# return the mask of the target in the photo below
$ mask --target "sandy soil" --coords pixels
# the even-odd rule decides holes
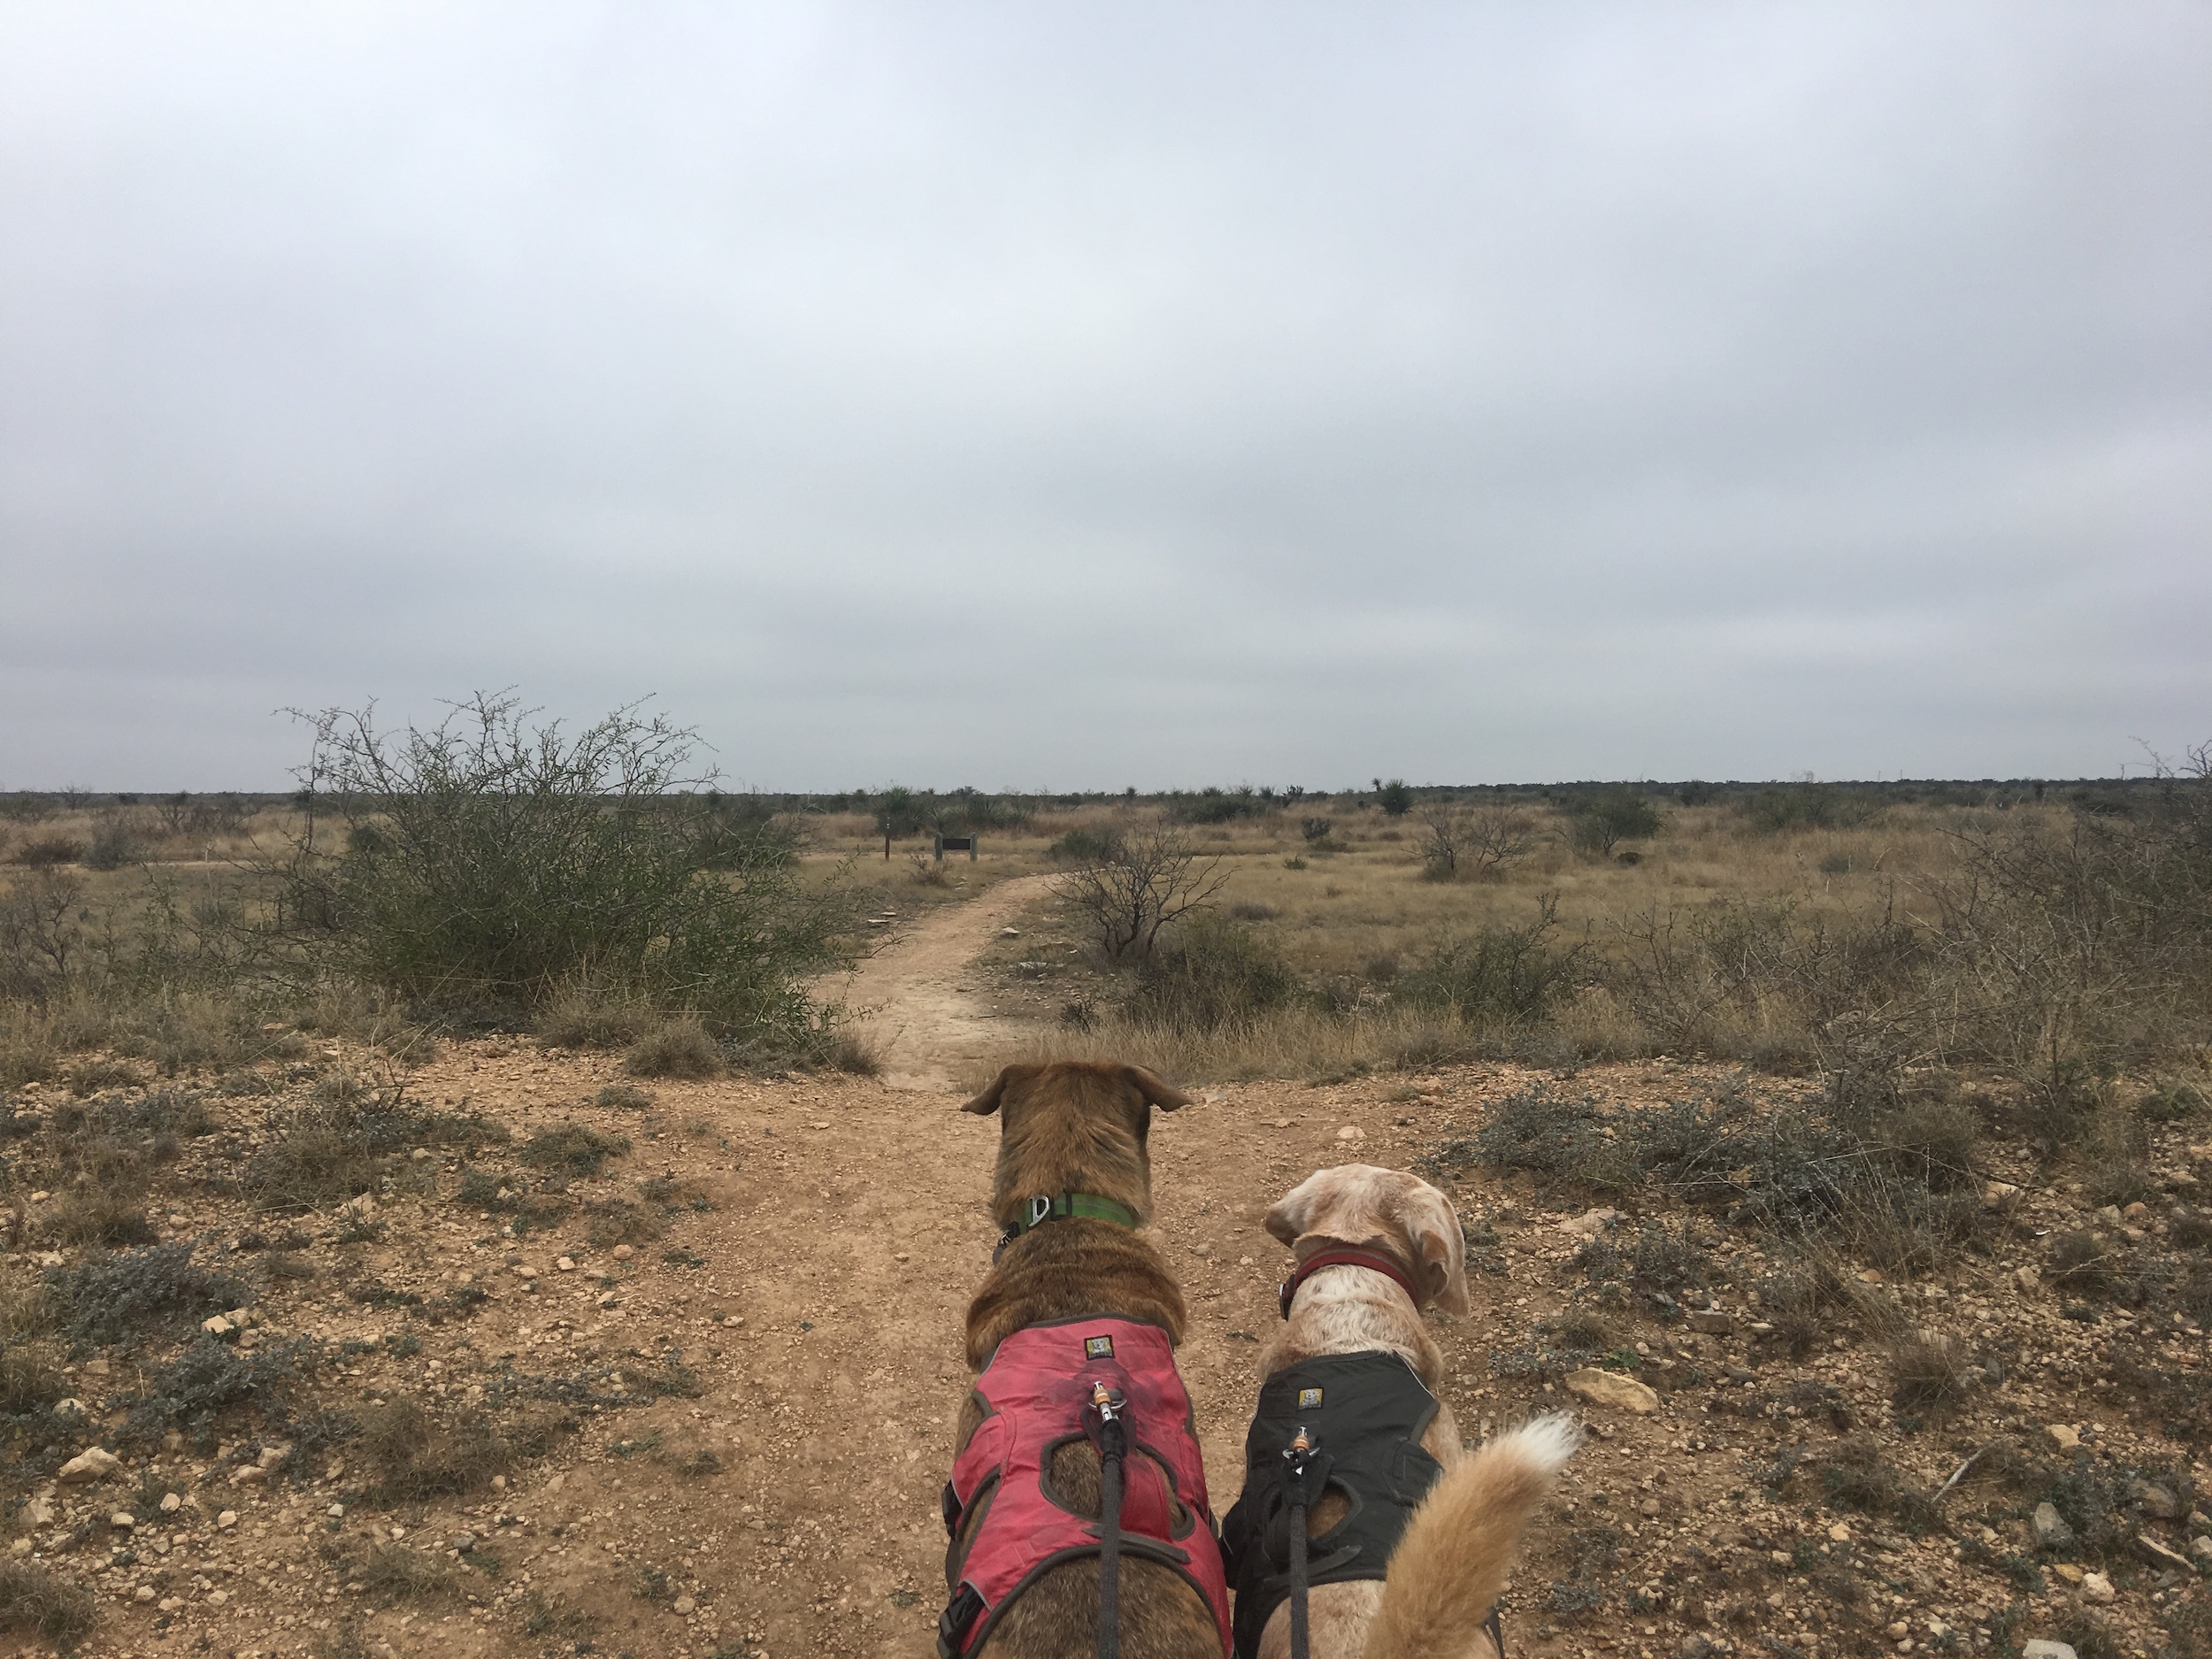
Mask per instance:
[[[933,908],[884,944],[842,987],[825,987],[840,995],[882,1056],[884,1083],[895,1089],[938,1091],[964,1087],[994,1048],[1004,1043],[1010,1033],[1010,1011],[975,970],[976,959],[993,940],[1016,935],[1015,923],[1025,908],[1045,895],[1052,878],[1043,875],[1010,879],[966,903]]]
[[[429,1148],[412,1164],[425,1178],[378,1206],[381,1239],[346,1244],[334,1217],[309,1217],[315,1279],[265,1287],[257,1340],[309,1334],[346,1347],[324,1404],[344,1409],[411,1394],[439,1413],[565,1402],[571,1426],[497,1489],[386,1511],[364,1503],[342,1454],[302,1485],[234,1481],[255,1444],[231,1440],[211,1458],[179,1450],[117,1479],[170,1482],[183,1499],[157,1559],[145,1537],[125,1562],[104,1534],[64,1536],[124,1488],[62,1489],[40,1557],[99,1586],[104,1613],[87,1652],[369,1655],[926,1655],[943,1594],[938,1498],[963,1390],[962,1314],[995,1241],[985,1208],[998,1124],[960,1113],[957,1081],[1001,1029],[991,995],[967,965],[1036,892],[1023,881],[933,913],[866,964],[852,989],[891,1036],[889,1076],[657,1083],[645,1114],[592,1104],[618,1063],[499,1041],[443,1045],[411,1086],[425,1105],[482,1111],[524,1138],[572,1122],[627,1136],[629,1155],[564,1194],[580,1204],[672,1178],[665,1235],[622,1255],[588,1241],[582,1209],[518,1238],[501,1213],[459,1205],[460,1160]],[[1662,1403],[1653,1416],[1592,1409],[1598,1434],[1538,1530],[1508,1622],[1515,1655],[1754,1651],[1769,1634],[1803,1655],[1894,1649],[1879,1628],[1893,1615],[1926,1644],[1930,1620],[1965,1632],[2016,1593],[1992,1573],[1968,1571],[1949,1538],[1916,1542],[1814,1494],[1770,1502],[1758,1478],[1781,1448],[1835,1439],[1829,1417],[1784,1402],[1829,1388],[1861,1425],[1888,1423],[1886,1377],[1855,1334],[1795,1363],[1761,1348],[1740,1288],[1697,1333],[1641,1328]],[[1398,1166],[1479,1125],[1488,1104],[1533,1075],[1513,1066],[1479,1065],[1317,1088],[1284,1081],[1214,1089],[1153,1133],[1158,1240],[1182,1272],[1194,1320],[1180,1361],[1194,1400],[1217,1513],[1236,1497],[1245,1429],[1284,1253],[1259,1228],[1266,1207],[1315,1167],[1353,1158]],[[1477,1174],[1455,1188],[1463,1217],[1487,1222],[1471,1320],[1441,1327],[1451,1405],[1471,1435],[1566,1402],[1539,1377],[1488,1363],[1565,1302],[1570,1217]],[[1932,1489],[1968,1447],[1997,1429],[2090,1417],[2095,1361],[2040,1333],[2019,1377],[1955,1426],[1893,1446],[1896,1464]],[[466,1532],[480,1565],[446,1601],[386,1601],[327,1563],[324,1550],[400,1530],[404,1546],[448,1562]],[[1988,1336],[2023,1313],[2006,1261],[1965,1267],[1924,1305]],[[1647,1583],[1638,1614],[1562,1620],[1546,1599],[1550,1582],[1578,1578],[1597,1549],[1605,1584]],[[168,1223],[173,1235],[235,1240],[250,1217],[200,1186],[188,1151]],[[1832,1552],[1856,1561],[1875,1598],[1844,1619],[1804,1575]],[[1632,1099],[1679,1089],[1696,1074],[1655,1064],[1585,1075],[1581,1084]],[[489,1295],[472,1313],[432,1325],[419,1304],[472,1281]],[[261,1109],[239,1102],[208,1159],[242,1156]],[[1712,1240],[1737,1286],[1760,1271],[1748,1241]],[[691,1379],[656,1398],[651,1378]]]

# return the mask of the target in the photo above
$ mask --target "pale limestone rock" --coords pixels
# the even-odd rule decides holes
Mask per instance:
[[[1656,1413],[1660,1404],[1658,1394],[1646,1385],[1616,1372],[1595,1369],[1582,1369],[1568,1374],[1561,1380],[1567,1391],[1592,1403],[1608,1406],[1643,1415]]]

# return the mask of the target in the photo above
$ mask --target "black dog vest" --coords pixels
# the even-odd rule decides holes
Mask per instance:
[[[1350,1502],[1350,1510],[1329,1532],[1308,1540],[1309,1586],[1383,1578],[1407,1519],[1441,1474],[1441,1466],[1419,1444],[1440,1406],[1404,1360],[1394,1352],[1371,1351],[1311,1359],[1277,1374],[1263,1384],[1248,1438],[1246,1486],[1222,1527],[1226,1563],[1235,1593],[1233,1636],[1239,1659],[1252,1659],[1270,1616],[1289,1595],[1289,1512],[1284,1488],[1285,1452],[1302,1425],[1316,1446],[1308,1485],[1316,1499],[1331,1491]]]

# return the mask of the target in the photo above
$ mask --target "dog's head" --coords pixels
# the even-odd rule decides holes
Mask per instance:
[[[1443,1193],[1411,1173],[1353,1163],[1317,1171],[1279,1202],[1264,1219],[1268,1233],[1287,1246],[1312,1238],[1353,1245],[1384,1244],[1414,1266],[1423,1306],[1432,1302],[1449,1314],[1464,1316],[1471,1305],[1464,1269],[1464,1242],[1458,1217]]]
[[[1104,1062],[1010,1065],[983,1092],[964,1103],[963,1110],[983,1115],[1000,1113],[1002,1130],[994,1189],[994,1213],[1002,1223],[1010,1220],[1020,1200],[1072,1190],[1112,1199],[1130,1207],[1141,1224],[1151,1217],[1148,1140],[1152,1110],[1176,1110],[1189,1100],[1144,1067]]]

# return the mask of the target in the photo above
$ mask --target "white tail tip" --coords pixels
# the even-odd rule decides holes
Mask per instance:
[[[1555,1412],[1534,1419],[1500,1437],[1487,1449],[1518,1454],[1548,1475],[1562,1469],[1579,1448],[1583,1440],[1582,1431],[1571,1413]]]

